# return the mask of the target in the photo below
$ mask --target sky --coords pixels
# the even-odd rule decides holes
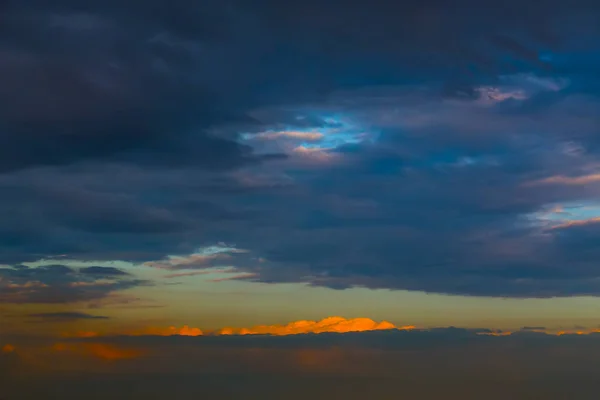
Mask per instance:
[[[461,399],[490,394],[565,398],[558,388],[576,381],[582,398],[591,390],[600,321],[600,7],[594,0],[532,2],[456,0],[347,1],[309,0],[105,0],[7,0],[0,5],[0,370],[14,377],[7,399],[39,396],[51,384],[68,400],[116,378],[124,387],[95,395],[129,399],[163,395],[174,382],[194,394],[200,381],[218,394],[232,378],[251,396],[269,389],[276,400],[292,386],[302,398],[313,388],[317,398],[327,397],[351,376],[361,376],[348,399],[380,383],[380,398],[396,398],[392,370],[406,373],[406,392],[427,399],[451,392]],[[258,354],[261,374],[282,370],[280,387],[248,372]],[[516,392],[490,391],[494,375],[514,384]],[[139,394],[123,389],[157,376],[156,389],[137,384]],[[446,389],[426,392],[425,383],[434,377]],[[475,354],[481,349],[493,355],[491,365]],[[578,369],[553,368],[554,363],[578,363]],[[193,372],[180,368],[178,360],[198,367]],[[424,367],[433,363],[437,368],[427,377]],[[466,359],[448,362],[461,350]],[[38,384],[20,392],[34,376]],[[556,376],[553,384],[539,377]]]

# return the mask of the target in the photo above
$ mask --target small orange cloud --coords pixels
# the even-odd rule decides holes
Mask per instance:
[[[143,351],[136,349],[126,349],[107,344],[97,343],[57,343],[51,348],[55,351],[60,352],[67,352],[79,355],[90,356],[104,360],[111,361],[136,358],[144,354]]]
[[[2,350],[2,353],[11,353],[15,351],[16,349],[13,345],[9,344],[7,344],[3,346],[1,350]]]
[[[407,326],[402,326],[395,329],[402,330],[413,330],[417,328],[413,325],[405,325]]]
[[[555,334],[559,336],[566,335],[584,335],[594,333],[600,333],[600,329],[589,329],[585,330],[562,330],[555,333]]]
[[[89,344],[86,348],[91,354],[99,358],[106,360],[116,360],[136,358],[142,355],[144,353],[140,350],[132,349],[124,349],[116,347],[98,343],[99,344]]]
[[[174,335],[187,336],[201,336],[205,333],[201,329],[185,325],[185,326],[179,328],[172,326],[165,328],[154,327],[150,327],[140,330],[128,332],[124,334],[135,336],[155,335],[156,336],[170,336]]]
[[[189,327],[186,325],[181,328],[171,327],[168,330],[168,334],[172,335],[191,336],[199,336],[203,335],[203,331],[199,328]]]
[[[97,332],[89,331],[80,331],[72,333],[65,332],[61,334],[61,336],[67,338],[71,337],[82,338],[88,338],[100,336],[101,335]]]

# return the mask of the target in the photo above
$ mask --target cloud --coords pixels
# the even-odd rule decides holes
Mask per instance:
[[[534,184],[552,184],[575,185],[581,185],[592,184],[600,181],[600,174],[591,174],[589,175],[574,177],[561,176],[563,175],[549,177],[532,183]]]
[[[42,313],[28,314],[28,316],[38,319],[50,321],[70,321],[91,319],[92,320],[98,319],[103,320],[109,319],[109,317],[105,316],[92,315],[87,313],[77,312],[55,312],[53,313]]]
[[[78,270],[62,265],[56,265],[45,265],[37,267],[29,267],[21,265],[5,268],[0,268],[0,303],[18,304],[33,303],[73,303],[99,300],[109,297],[112,293],[143,285],[149,284],[149,282],[131,277],[127,274],[115,274],[114,270],[108,269],[109,274],[112,279],[106,280],[106,270],[101,274],[97,274],[101,270],[93,269],[91,275],[87,269]],[[87,314],[71,313],[56,313],[53,317],[74,318],[82,318]],[[52,312],[45,317],[52,317]],[[39,313],[38,318],[43,316]]]
[[[212,282],[221,282],[235,280],[246,280],[254,278],[255,278],[259,275],[256,273],[240,273],[242,274],[237,274],[226,277],[219,278],[215,278],[210,280]]]
[[[319,321],[300,321],[292,322],[286,325],[275,325],[269,326],[265,325],[239,329],[231,328],[224,328],[217,331],[217,335],[226,335],[235,334],[246,335],[250,334],[287,335],[314,333],[335,332],[340,333],[378,330],[395,329],[394,325],[386,321],[383,321],[379,323],[367,318],[346,319],[342,317],[330,317]]]
[[[564,229],[574,227],[578,227],[597,224],[600,223],[600,217],[595,217],[593,218],[581,220],[574,220],[559,224],[553,226],[552,229]]]
[[[215,246],[208,246],[197,251],[199,252],[184,256],[169,256],[167,259],[158,261],[151,261],[144,263],[145,266],[162,269],[174,270],[197,269],[212,268],[225,265],[233,261],[233,257],[241,253],[246,253],[246,250],[228,246],[221,243]]]
[[[124,276],[129,274],[124,271],[114,267],[105,267],[93,266],[91,267],[85,267],[80,269],[79,271],[81,274],[99,276],[103,277],[120,276]]]
[[[0,262],[10,265],[65,255],[68,260],[123,261],[176,271],[228,266],[260,283],[294,282],[337,289],[356,287],[397,289],[479,296],[513,297],[598,296],[600,287],[594,263],[599,254],[597,232],[592,226],[550,230],[536,217],[550,206],[590,201],[600,194],[594,182],[600,149],[597,132],[599,103],[597,6],[587,1],[549,2],[543,9],[514,0],[503,3],[501,12],[471,0],[451,4],[430,0],[399,5],[380,1],[339,7],[310,0],[281,3],[265,0],[249,6],[245,1],[195,3],[177,0],[177,8],[160,0],[126,7],[112,2],[85,6],[66,0],[60,3],[11,4],[4,13],[5,40],[0,48],[0,221]],[[39,302],[102,298],[108,293],[144,284],[105,269],[115,284],[93,285],[93,271],[62,284],[32,277],[11,278],[12,289],[2,283],[1,301]],[[207,254],[201,251],[222,241],[246,253]],[[560,181],[534,185],[552,177]]]
[[[98,343],[56,343],[53,347],[53,351],[71,353],[76,355],[94,357],[106,361],[115,361],[132,359],[140,357],[145,353],[143,350],[137,349],[125,348],[108,344]]]
[[[16,350],[14,346],[10,344],[5,344],[2,348],[2,352],[5,353],[11,353],[15,351]]]
[[[109,7],[93,7],[84,14],[71,12],[59,6],[48,7],[38,3],[30,8],[11,6],[6,11],[7,42],[3,48],[4,57],[1,66],[3,77],[0,100],[4,106],[4,121],[0,171],[8,172],[31,167],[67,165],[92,160],[111,161],[148,165],[194,165],[210,169],[219,169],[259,162],[263,157],[254,156],[250,149],[232,140],[208,135],[207,128],[217,122],[243,120],[244,116],[222,103],[224,93],[215,93],[205,79],[213,73],[198,59],[202,43],[209,45],[219,38],[212,35],[204,36],[198,29],[188,41],[164,20],[153,18],[149,20],[141,19],[134,13],[122,13]],[[98,46],[91,57],[102,62],[94,62],[79,55],[79,50],[95,43]],[[105,46],[114,41],[120,43],[127,50],[123,53]],[[46,39],[52,33],[62,45],[57,47]],[[31,85],[28,91],[21,90],[22,85]],[[46,49],[38,52],[39,46]]]
[[[302,140],[309,141],[317,141],[323,139],[324,135],[322,133],[316,132],[289,131],[288,131],[282,131],[278,132],[265,132],[254,135],[253,136],[255,139],[270,140],[281,138],[285,138]]]
[[[179,328],[173,326],[168,328],[161,328],[151,327],[135,331],[121,332],[115,332],[111,335],[124,335],[143,336],[148,335],[169,336],[173,335],[190,336],[202,336],[208,334],[214,336],[245,335],[267,335],[282,336],[302,334],[337,333],[360,332],[395,329],[396,330],[409,330],[416,328],[413,326],[406,326],[398,327],[387,321],[377,322],[368,318],[358,318],[348,319],[341,317],[329,317],[318,321],[303,320],[291,322],[284,325],[261,325],[245,328],[239,328],[227,327],[211,331],[187,326]],[[67,337],[96,337],[100,334],[93,332],[82,332],[73,334],[66,334]]]
[[[470,329],[450,327],[446,328],[418,328],[412,325],[397,326],[387,321],[378,322],[368,318],[347,318],[335,316],[325,318],[319,321],[305,320],[294,321],[283,325],[259,325],[251,327],[226,327],[212,330],[193,327],[186,325],[179,328],[175,326],[165,327],[148,327],[140,329],[102,332],[89,331],[69,332],[62,333],[62,337],[74,339],[81,338],[104,338],[110,340],[121,337],[143,337],[186,336],[191,337],[202,336],[206,337],[225,336],[264,336],[268,337],[277,336],[287,336],[325,334],[354,334],[364,332],[378,332],[389,331],[390,335],[394,332],[399,334],[412,332],[419,336],[426,337],[431,334],[434,338],[436,334],[454,334],[472,338],[480,336],[502,337],[520,335],[527,333],[536,333],[542,335],[541,337],[554,336],[577,336],[586,335],[595,336],[600,333],[600,329],[593,328],[577,327],[570,329],[549,329],[545,327],[525,326],[519,330],[511,331],[484,328],[476,329]]]
[[[131,332],[125,332],[125,334],[136,336],[152,335],[163,336],[179,335],[182,336],[201,336],[205,334],[200,328],[190,327],[186,325],[180,328],[172,326],[167,328],[161,328],[151,327]]]
[[[168,274],[163,276],[163,278],[168,279],[176,278],[181,277],[195,276],[200,275],[204,275],[209,274],[214,272],[215,271],[208,270],[205,270],[201,271],[195,271],[178,273]]]
[[[546,329],[545,327],[533,326],[525,326],[521,328],[521,330],[530,331],[545,331]]]

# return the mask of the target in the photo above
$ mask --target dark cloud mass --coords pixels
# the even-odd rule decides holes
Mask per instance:
[[[4,4],[0,10],[0,260],[8,266],[55,257],[98,262],[116,260],[157,263],[172,256],[191,257],[217,242],[232,243],[245,253],[232,253],[229,260],[244,279],[266,282],[299,282],[339,289],[358,286],[483,296],[544,297],[600,294],[600,233],[598,229],[600,182],[600,6],[591,0],[533,2],[421,1],[253,1],[44,1],[28,0]],[[73,268],[59,265],[39,268],[7,267],[0,269],[0,302],[65,302],[100,299],[112,292],[144,284],[114,267]]]

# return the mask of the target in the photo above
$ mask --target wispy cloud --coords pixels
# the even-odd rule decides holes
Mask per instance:
[[[169,274],[163,276],[163,278],[169,279],[173,278],[186,277],[192,276],[203,275],[214,273],[214,271],[210,270],[205,270],[201,271],[194,271],[177,273]]]
[[[210,282],[221,282],[235,280],[244,280],[254,278],[260,275],[256,273],[241,273],[239,274],[231,275],[231,276],[212,279],[211,278]]]
[[[551,230],[557,230],[570,228],[575,227],[579,227],[593,225],[600,224],[600,217],[593,217],[593,218],[574,220],[569,221],[556,224],[550,227]]]
[[[64,321],[87,320],[105,320],[110,318],[106,316],[93,315],[87,313],[79,312],[50,312],[48,313],[38,313],[28,314],[29,317],[50,321]]]
[[[596,183],[600,182],[600,173],[595,173],[593,174],[584,175],[578,176],[572,176],[558,175],[545,178],[540,180],[535,181],[528,183],[531,185],[556,184],[567,185],[584,185],[589,184]]]
[[[244,249],[240,249],[234,246],[230,246],[223,244],[219,244],[214,246],[210,246],[202,248],[191,254],[183,256],[169,256],[162,260],[145,262],[144,265],[150,267],[161,269],[176,270],[194,269],[211,268],[221,266],[231,261],[234,255],[246,253],[249,252]]]
[[[324,134],[319,132],[288,131],[278,131],[274,132],[265,132],[252,135],[252,139],[256,139],[271,140],[285,138],[307,141],[316,141],[320,140],[324,138]]]

